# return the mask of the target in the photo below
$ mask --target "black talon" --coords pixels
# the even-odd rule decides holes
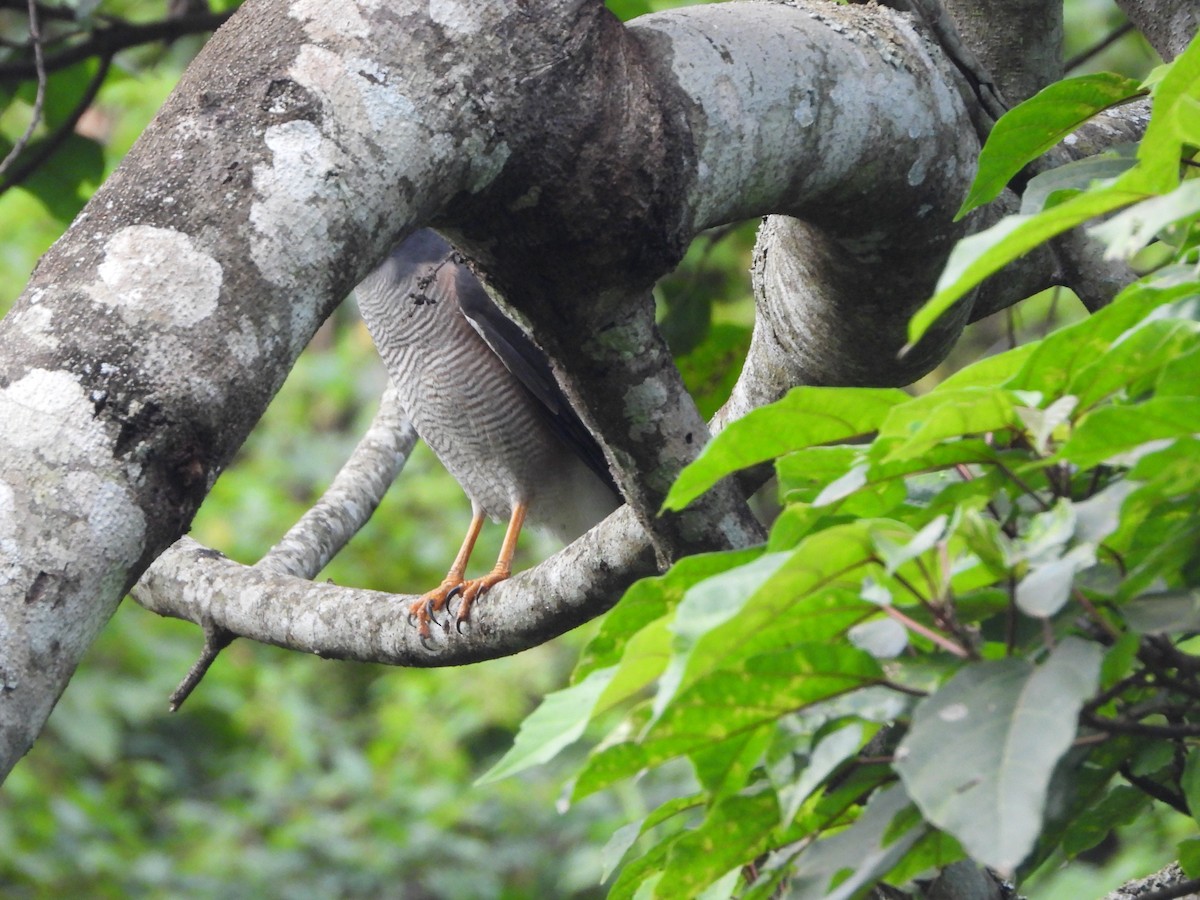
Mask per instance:
[[[431,635],[423,634],[419,636],[419,640],[423,648],[428,651],[433,652],[437,649]]]

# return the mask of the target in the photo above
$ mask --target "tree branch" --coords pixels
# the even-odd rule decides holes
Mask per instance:
[[[116,20],[95,29],[85,40],[45,57],[45,72],[56,72],[93,57],[108,59],[121,51],[145,44],[161,41],[171,43],[185,36],[215,31],[231,17],[231,12],[193,14],[170,18],[156,22],[138,24]],[[37,63],[15,62],[0,64],[0,81],[14,81],[33,77],[37,71]]]

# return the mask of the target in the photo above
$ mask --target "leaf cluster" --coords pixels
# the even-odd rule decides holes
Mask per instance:
[[[570,687],[545,699],[486,781],[542,763],[591,730],[605,734],[573,778],[573,800],[634,781],[647,797],[647,813],[613,835],[608,850],[612,897],[748,897],[852,898],[883,881],[919,890],[920,878],[966,857],[1006,878],[1022,879],[1054,853],[1079,854],[1152,804],[1200,817],[1200,319],[1196,229],[1200,208],[1193,162],[1200,137],[1200,42],[1156,81],[1154,115],[1144,141],[1115,177],[1064,189],[1074,172],[1031,186],[1045,205],[968,242],[913,332],[981,278],[1052,234],[1123,205],[1128,209],[1092,230],[1117,255],[1157,243],[1168,264],[1130,287],[1099,313],[1039,340],[975,363],[919,397],[894,389],[802,387],[728,427],[680,477],[665,505],[678,510],[733,471],[773,461],[782,509],[763,548],[688,558],[629,589],[585,649]],[[992,197],[1031,159],[1097,109],[1144,90],[1134,82],[1107,77],[1055,88],[996,127],[968,206]],[[1200,876],[1200,853],[1194,840],[1172,849],[1191,877]]]

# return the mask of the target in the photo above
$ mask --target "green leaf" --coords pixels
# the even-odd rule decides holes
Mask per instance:
[[[638,838],[659,825],[684,812],[699,808],[703,802],[699,795],[685,795],[670,799],[649,815],[623,826],[616,831],[601,850],[602,870],[600,879],[602,883],[608,880]]]
[[[766,727],[747,731],[733,739],[698,748],[689,754],[698,779],[710,798],[710,802],[719,801],[747,787],[751,773],[762,760],[763,754],[773,735],[774,728]]]
[[[848,628],[875,612],[875,607],[858,597],[861,574],[857,569],[872,559],[873,551],[865,521],[852,524],[834,526],[812,533],[791,553],[766,555],[737,576],[732,573],[696,585],[679,606],[672,628],[676,636],[673,659],[661,682],[655,702],[656,710],[664,709],[674,692],[714,669],[736,665],[738,661],[773,648],[838,640]],[[733,577],[746,577],[751,590],[738,589]]]
[[[1122,606],[1122,613],[1130,628],[1141,634],[1175,634],[1200,630],[1200,589],[1190,589],[1146,594]]]
[[[730,473],[804,448],[847,439],[874,431],[889,408],[908,399],[908,395],[897,389],[799,387],[777,402],[755,410],[731,424],[708,444],[697,458],[681,472],[664,503],[664,509],[680,510]]]
[[[1164,193],[1171,190],[1179,181],[1179,164],[1185,143],[1196,143],[1196,136],[1186,129],[1186,118],[1181,118],[1175,108],[1189,100],[1200,100],[1200,41],[1193,39],[1183,53],[1170,63],[1161,79],[1153,88],[1153,112],[1138,152],[1140,167],[1146,174],[1147,182],[1155,193]]]
[[[933,297],[910,319],[908,333],[909,346],[915,345],[937,319],[968,292],[1009,263],[1050,239],[1091,219],[1152,196],[1141,177],[1141,168],[1134,168],[1108,187],[1083,193],[1059,205],[1035,215],[1005,217],[988,229],[961,240],[951,254]]]
[[[680,601],[688,589],[697,583],[722,572],[744,565],[761,555],[761,549],[751,548],[746,550],[701,554],[685,558],[676,563],[663,575],[643,579],[630,586],[619,602],[604,616],[597,633],[584,649],[571,680],[578,681],[597,669],[613,666],[620,662],[630,638],[655,621],[667,615]]]
[[[704,888],[721,878],[732,868],[752,862],[768,845],[772,830],[779,820],[779,807],[773,791],[763,790],[756,793],[732,796],[717,804],[698,828],[683,835],[671,846],[663,876],[654,893],[655,898],[691,900]]]
[[[1101,155],[1073,161],[1038,175],[1030,180],[1022,196],[1019,212],[1024,215],[1035,214],[1098,182],[1117,178],[1137,163],[1131,156]]]
[[[1180,785],[1183,791],[1193,818],[1200,822],[1200,748],[1194,747],[1188,752]]]
[[[616,673],[614,667],[595,671],[579,683],[548,695],[534,712],[522,722],[512,748],[488,771],[477,780],[477,785],[495,782],[553,758],[562,749],[580,737],[599,699]]]
[[[1010,874],[1032,849],[1041,829],[1048,785],[1057,762],[1070,747],[1076,733],[1076,718],[1084,700],[1093,693],[1098,682],[1102,650],[1096,645],[1068,637],[1039,668],[1017,658],[967,665],[936,693],[916,706],[912,727],[897,750],[895,767],[926,819],[955,836],[974,859]]]
[[[1123,388],[1135,397],[1150,389],[1165,366],[1188,351],[1200,348],[1200,323],[1170,318],[1149,318],[1118,337],[1113,344],[1094,364],[1083,369],[1071,382],[1070,392],[1079,396],[1080,408],[1086,410]]]
[[[1183,182],[1171,192],[1137,203],[1102,223],[1089,228],[1088,233],[1107,245],[1106,256],[1110,258],[1127,258],[1151,242],[1161,232],[1180,220],[1196,217],[1200,212],[1200,180],[1193,179]]]
[[[1041,155],[1094,115],[1143,92],[1138,81],[1109,73],[1097,73],[1062,80],[1051,85],[1006,113],[997,121],[982,151],[975,180],[955,219],[961,218],[973,209],[994,200],[1013,177],[1030,162]]]
[[[1193,879],[1200,876],[1200,838],[1188,838],[1178,843],[1176,857],[1186,876]]]
[[[1085,470],[1149,442],[1165,438],[1183,437],[1200,432],[1200,397],[1177,397],[1165,396],[1152,398],[1142,403],[1129,406],[1111,406],[1095,409],[1077,426],[1073,434],[1060,448],[1058,457]]]
[[[1099,844],[1116,828],[1135,822],[1145,811],[1150,799],[1143,792],[1126,785],[1117,785],[1105,797],[1082,814],[1067,830],[1062,841],[1062,850],[1070,858]]]
[[[799,855],[795,875],[787,895],[794,900],[847,900],[892,869],[915,844],[929,832],[916,821],[898,836],[893,833],[895,824],[912,806],[901,785],[893,785],[873,795],[862,816],[850,827],[817,842]]]
[[[993,388],[970,387],[951,390],[935,390],[892,408],[879,428],[880,438],[897,440],[882,461],[887,462],[918,457],[946,439],[1003,430],[1020,424],[1015,412],[1014,398],[1009,392]]]
[[[1123,334],[1140,327],[1145,319],[1156,309],[1174,303],[1182,303],[1196,294],[1195,284],[1176,285],[1168,288],[1158,288],[1142,283],[1136,283],[1125,290],[1108,306],[1085,319],[1055,332],[1036,344],[1025,364],[1004,386],[1011,390],[1037,391],[1048,399],[1076,393],[1084,389],[1097,376],[1096,361],[1108,352]]]
[[[781,820],[784,827],[790,825],[800,807],[840,764],[858,751],[863,741],[863,729],[860,724],[853,722],[822,737],[812,750],[798,776],[785,783],[775,785],[783,812]]]
[[[1021,611],[1028,615],[1045,619],[1052,617],[1066,604],[1078,573],[1094,565],[1096,561],[1095,548],[1089,545],[1078,545],[1058,558],[1035,565],[1018,584],[1016,590],[1016,602]]]
[[[735,669],[720,669],[704,675],[672,699],[651,727],[645,741],[659,752],[683,753],[755,728],[816,703],[877,682],[883,676],[879,665],[869,654],[844,644],[801,645],[751,657]]]

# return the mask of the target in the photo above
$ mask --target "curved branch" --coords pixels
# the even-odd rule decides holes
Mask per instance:
[[[586,535],[540,565],[490,589],[486,602],[475,606],[463,633],[438,633],[425,644],[408,621],[407,606],[417,595],[397,595],[313,582],[240,565],[184,537],[164,554],[143,577],[137,600],[153,612],[195,622],[214,621],[242,636],[327,658],[349,659],[418,667],[460,665],[508,655],[536,646],[595,617],[609,608],[633,578],[656,572],[654,555],[646,535],[627,506],[622,508]]]

